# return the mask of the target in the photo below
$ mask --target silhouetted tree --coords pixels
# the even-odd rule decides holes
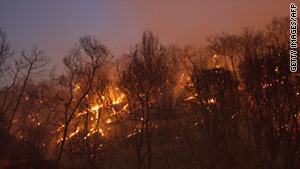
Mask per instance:
[[[56,162],[56,166],[59,166],[60,160],[61,160],[68,131],[71,122],[75,117],[78,112],[78,109],[86,96],[90,93],[93,88],[95,84],[96,75],[100,70],[102,66],[109,62],[112,57],[110,53],[106,47],[95,39],[92,39],[89,35],[84,37],[80,38],[79,43],[64,59],[64,63],[67,71],[67,75],[60,78],[60,84],[63,89],[57,96],[63,103],[64,107],[63,113],[64,119],[64,128],[58,155]]]
[[[144,157],[147,157],[147,168],[151,168],[153,163],[152,159],[153,153],[153,135],[155,126],[160,125],[157,121],[161,118],[166,118],[171,115],[172,112],[167,110],[173,104],[169,104],[172,99],[173,81],[171,73],[168,69],[168,56],[165,48],[159,44],[158,38],[154,36],[151,31],[144,32],[141,44],[137,45],[131,52],[129,57],[131,60],[121,73],[119,83],[120,88],[125,94],[129,105],[130,117],[131,117],[134,145],[137,155],[137,168],[144,168],[143,166]]]
[[[299,113],[300,103],[299,98],[300,82],[299,75],[291,73],[289,67],[289,21],[287,17],[280,19],[274,19],[268,26],[264,34],[257,34],[245,32],[243,36],[244,42],[247,40],[249,44],[243,42],[244,48],[243,53],[244,59],[240,65],[241,71],[241,77],[245,86],[244,93],[247,101],[245,111],[247,114],[246,120],[250,120],[249,128],[251,134],[250,139],[257,159],[254,168],[299,168],[299,156],[297,155],[299,151]]]
[[[10,48],[7,38],[7,36],[3,29],[1,27],[0,30],[0,83],[4,83],[3,79],[2,78],[5,73],[6,70],[5,66],[6,60],[9,54]],[[3,109],[3,103],[2,103],[0,109],[0,127],[5,127],[3,126],[4,120],[4,113],[2,109]],[[4,87],[2,86],[0,86],[0,87]],[[3,102],[2,100],[0,101]]]

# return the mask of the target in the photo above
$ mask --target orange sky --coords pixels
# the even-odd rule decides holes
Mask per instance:
[[[0,26],[6,29],[10,43],[14,49],[23,49],[30,50],[33,46],[37,46],[45,52],[51,59],[51,65],[57,64],[61,67],[62,58],[66,53],[78,40],[80,36],[87,35],[91,35],[99,39],[112,51],[115,56],[119,56],[123,53],[128,52],[130,44],[135,45],[141,38],[142,32],[148,28],[152,30],[159,35],[160,39],[163,44],[174,43],[181,45],[189,43],[198,44],[203,43],[208,36],[218,32],[239,33],[244,26],[252,26],[258,28],[263,28],[272,18],[277,17],[288,16],[289,12],[289,4],[293,1],[285,0],[179,0],[147,0],[143,1],[137,0],[109,0],[98,1],[94,0],[86,1],[79,0],[69,1],[61,1],[57,0],[49,1],[28,0],[24,1],[13,1],[5,0],[0,2]],[[294,2],[299,6],[299,0]]]

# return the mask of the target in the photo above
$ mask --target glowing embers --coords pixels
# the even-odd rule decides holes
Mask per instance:
[[[99,129],[91,128],[87,134],[87,135],[83,138],[86,139],[94,134],[98,132],[102,135],[100,136],[105,136],[105,135],[102,129],[100,127]]]
[[[79,92],[77,91],[81,88],[80,87],[77,83],[74,89],[75,94],[77,92]]]
[[[183,81],[183,77],[184,79],[185,74],[183,73],[180,78],[179,83],[182,83]]]
[[[212,98],[210,99],[208,99],[208,103],[211,104],[215,104],[216,103],[216,99]]]
[[[78,132],[79,134],[80,129],[81,128],[77,127],[76,131],[72,133],[67,137],[64,139],[67,140],[71,138],[77,134]],[[56,142],[59,143],[64,140],[63,139],[63,138],[60,139]]]
[[[110,118],[108,118],[105,123],[109,124],[113,122],[112,121]]]
[[[101,128],[97,130],[99,131],[99,134],[100,132],[103,137],[105,135]]]
[[[14,123],[18,121],[18,119],[15,119],[11,122]]]
[[[126,138],[129,138],[139,133],[141,133],[141,129],[140,128],[137,132],[136,129],[134,132],[127,135]]]
[[[215,98],[211,98],[207,100],[207,102],[204,101],[203,103],[206,104],[216,104],[216,99]],[[189,101],[194,99],[199,96],[196,94],[194,95],[196,96],[191,96],[183,100],[185,101]]]
[[[123,100],[123,98],[126,96],[124,94],[120,94],[122,95],[116,99],[116,100],[112,102],[113,105],[121,103]]]
[[[197,93],[193,95],[195,96],[191,96],[189,97],[184,99],[184,101],[187,101],[195,99],[197,96],[198,98],[198,94]]]
[[[91,110],[92,111],[97,111],[102,108],[106,107],[110,107],[112,105],[116,105],[120,104],[123,100],[125,96],[123,93],[121,94],[120,95],[120,96],[114,99],[113,98],[109,98],[106,96],[102,96],[104,95],[100,96],[100,97],[103,102],[107,102],[108,103],[107,105],[101,104],[97,104],[97,105],[92,107]],[[111,90],[110,93],[113,93]]]
[[[196,97],[193,96],[191,96],[185,99],[184,100],[184,101],[188,101],[194,99]]]
[[[93,109],[90,110],[95,111],[96,111],[103,107],[103,104],[100,104],[102,105],[98,105],[91,108]]]
[[[60,131],[61,129],[65,127],[65,125],[61,125],[58,129],[57,127],[57,130],[53,131],[51,131],[51,133],[55,133]]]
[[[86,139],[91,136],[95,134],[95,133],[99,133],[102,135],[100,136],[104,136],[108,133],[105,134],[103,130],[101,128],[97,129],[95,128],[91,128],[86,135],[83,139]],[[79,133],[80,129],[80,127],[78,126],[75,132],[71,133],[70,135],[65,138],[65,140],[67,140],[73,137],[77,134]],[[57,142],[57,144],[63,141],[63,138],[60,138]]]
[[[120,112],[130,113],[130,111],[127,111],[127,109],[129,105],[127,103],[120,111],[116,111],[115,108],[112,107],[112,112],[114,113],[110,115],[116,115],[122,113]]]
[[[127,104],[123,107],[122,111],[125,111],[129,105]]]
[[[87,114],[86,110],[85,112],[78,113],[76,116],[77,117]]]
[[[79,127],[74,133],[68,134],[65,140],[68,140],[73,137],[73,139],[82,139],[86,140],[90,137],[103,137],[109,135],[109,131],[114,126],[109,125],[114,122],[114,118],[112,118],[112,115],[116,115],[123,112],[127,112],[128,104],[123,104],[123,101],[126,96],[118,91],[114,88],[111,88],[108,93],[101,95],[96,96],[91,95],[87,98],[90,102],[85,108],[77,113],[73,121],[77,124],[72,123],[71,125],[80,126],[80,129],[83,129],[83,126],[88,126],[85,129],[80,131],[80,134],[74,137],[79,131]],[[60,137],[56,143],[60,143],[63,139],[62,135],[62,130],[65,126],[61,125],[58,129],[53,131],[52,133],[59,133]],[[86,118],[89,121],[85,121]]]

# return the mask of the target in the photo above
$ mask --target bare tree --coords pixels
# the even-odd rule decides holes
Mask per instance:
[[[63,102],[64,108],[63,112],[64,120],[64,129],[59,150],[58,155],[56,162],[56,166],[59,167],[60,161],[62,157],[65,144],[70,124],[78,112],[78,108],[83,101],[86,96],[90,93],[94,86],[97,73],[99,73],[102,66],[109,62],[112,56],[106,47],[95,39],[92,39],[89,35],[84,37],[80,38],[79,43],[64,59],[64,63],[68,74],[60,78],[60,84],[63,90],[56,96]]]
[[[46,65],[48,60],[43,54],[43,53],[36,48],[34,48],[29,56],[23,50],[20,57],[13,60],[13,66],[9,67],[6,67],[5,77],[3,78],[7,85],[4,89],[4,94],[0,109],[1,114],[5,114],[10,117],[8,117],[8,121],[7,130],[11,130],[12,125],[12,121],[13,121],[18,110],[22,100],[24,97],[24,93],[28,84],[29,80],[33,77],[38,75],[42,73],[42,68]]]
[[[168,116],[171,112],[161,110],[171,105],[163,104],[172,99],[172,93],[168,93],[173,90],[172,83],[172,77],[170,72],[168,69],[168,56],[165,48],[160,45],[158,40],[151,31],[144,32],[142,42],[134,48],[130,54],[130,58],[131,60],[125,69],[121,73],[119,83],[121,90],[125,93],[129,107],[130,114],[132,122],[132,126],[134,145],[137,155],[137,168],[142,168],[144,159],[147,156],[147,168],[152,168],[153,131],[158,122],[159,118]]]
[[[244,54],[244,61],[240,64],[241,72],[241,77],[245,86],[244,94],[247,101],[245,105],[247,114],[245,114],[250,121],[249,129],[251,134],[251,143],[258,158],[258,162],[256,168],[260,167],[265,168],[299,168],[299,157],[296,155],[299,150],[299,110],[300,106],[299,97],[300,81],[299,76],[292,74],[289,70],[289,48],[288,44],[289,28],[289,22],[287,17],[280,19],[275,19],[268,25],[264,35],[254,39],[249,38],[254,36],[243,36],[244,39],[255,41],[255,39],[264,39],[263,43],[257,46],[245,46]]]
[[[7,36],[5,32],[0,27],[0,80],[1,78],[0,82],[3,83],[2,81],[2,77],[4,73],[4,67],[7,57],[9,53],[10,48],[7,40]],[[0,125],[1,123],[1,126],[4,121],[4,113],[1,109],[2,109],[3,105],[1,105],[0,117]],[[0,86],[0,87],[4,87],[2,86]]]
[[[2,69],[4,69],[3,67],[10,52],[10,48],[7,38],[7,36],[3,29],[0,28],[0,78],[2,77],[5,70]],[[1,85],[0,87],[2,87]]]

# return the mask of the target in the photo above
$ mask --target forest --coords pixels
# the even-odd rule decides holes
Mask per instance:
[[[82,36],[63,58],[64,72],[58,72],[54,69],[50,71],[45,71],[50,59],[37,46],[30,51],[15,52],[9,42],[9,37],[4,28],[0,28],[0,168],[7,169],[143,169],[300,169],[300,73],[291,73],[289,66],[290,34],[289,17],[272,19],[263,29],[246,27],[238,34],[218,33],[207,37],[207,42],[205,46],[161,44],[158,34],[149,29],[142,34],[139,42],[129,48],[129,52],[117,57],[98,39],[91,36]]]

